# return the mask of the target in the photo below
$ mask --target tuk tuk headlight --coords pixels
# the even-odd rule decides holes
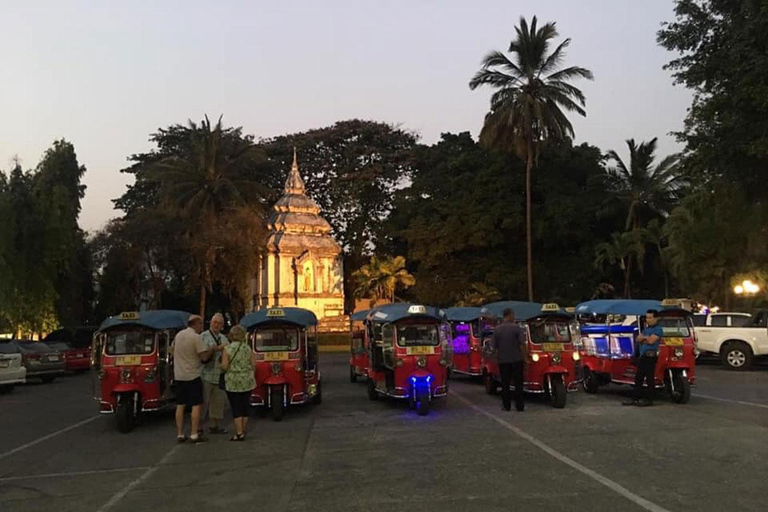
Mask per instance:
[[[296,372],[301,372],[303,368],[301,364],[299,363],[297,363],[294,368]]]
[[[551,354],[551,362],[555,364],[560,364],[562,359],[561,358],[561,354],[557,352]]]
[[[416,363],[419,368],[425,368],[427,364],[426,358],[422,357],[419,357]]]
[[[396,363],[396,367],[401,367],[405,364],[404,363],[402,359],[397,359],[395,365]]]
[[[119,375],[119,379],[121,383],[127,383],[132,381],[132,371],[129,369],[125,368],[121,370]]]
[[[580,355],[578,351],[574,351],[572,354],[573,360],[575,361],[579,361],[580,359]]]
[[[442,366],[447,366],[448,364],[447,360],[442,358],[439,360],[439,364]]]
[[[674,353],[674,357],[677,358],[681,358],[684,356],[684,352],[683,348],[675,348]]]
[[[157,369],[154,367],[152,367],[147,369],[145,375],[144,380],[146,383],[150,383],[154,381],[157,375]]]
[[[540,358],[539,354],[537,353],[535,353],[531,355],[531,360],[534,362],[538,362]]]
[[[281,373],[282,369],[282,364],[277,362],[273,363],[271,368],[273,376],[274,375],[278,375]]]

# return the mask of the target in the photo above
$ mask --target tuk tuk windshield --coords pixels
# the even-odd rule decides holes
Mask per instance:
[[[436,346],[440,343],[440,339],[437,324],[421,325],[408,324],[406,325],[397,325],[397,344],[402,347],[421,346]]]
[[[256,331],[254,338],[254,349],[259,352],[296,351],[299,347],[299,329],[288,327],[283,328],[277,327]]]
[[[571,343],[571,335],[570,326],[567,320],[535,320],[529,324],[531,336],[531,342],[536,344],[543,343]]]
[[[155,341],[155,333],[151,331],[124,331],[122,332],[109,332],[106,339],[105,352],[108,355],[119,355],[138,354],[145,355],[150,354],[154,351]]]
[[[690,321],[686,318],[682,317],[662,317],[660,321],[662,328],[664,337],[690,337],[691,335],[689,325]]]

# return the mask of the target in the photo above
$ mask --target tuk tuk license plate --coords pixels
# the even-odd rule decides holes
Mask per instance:
[[[115,364],[118,366],[133,366],[141,364],[141,355],[124,355],[122,356],[117,356]]]
[[[434,354],[434,347],[430,346],[417,346],[413,347],[407,347],[406,354],[409,355],[429,355]]]
[[[676,338],[665,338],[664,341],[665,345],[670,346],[683,346],[684,344],[683,339],[678,337],[674,337]]]
[[[264,355],[264,361],[281,361],[289,359],[289,352],[266,352]]]
[[[560,352],[564,350],[564,345],[561,343],[543,343],[542,345],[542,349],[547,352]]]

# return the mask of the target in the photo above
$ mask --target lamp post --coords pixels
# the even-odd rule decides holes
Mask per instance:
[[[750,279],[745,279],[742,283],[734,286],[733,290],[736,295],[743,296],[753,296],[760,292],[760,286],[754,283]]]

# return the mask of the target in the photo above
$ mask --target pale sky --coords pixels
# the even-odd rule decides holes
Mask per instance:
[[[566,64],[585,66],[594,72],[595,82],[577,82],[587,96],[587,118],[573,117],[577,144],[583,141],[624,154],[624,139],[646,140],[658,135],[661,156],[681,149],[667,133],[680,129],[692,96],[661,69],[674,55],[657,46],[654,37],[662,21],[672,21],[673,0],[504,0],[460,1],[415,0],[241,1],[133,1],[129,2],[0,0],[2,65],[0,69],[0,168],[7,171],[15,154],[26,168],[34,167],[53,141],[62,137],[74,143],[80,162],[88,167],[81,225],[91,231],[121,213],[113,210],[111,200],[121,195],[131,178],[119,173],[130,154],[150,150],[149,135],[159,127],[223,114],[226,125],[243,126],[245,132],[262,138],[329,125],[341,119],[360,118],[397,124],[419,133],[424,143],[436,142],[441,132],[471,131],[476,137],[488,106],[489,90],[470,91],[467,84],[489,49],[506,50],[520,16],[538,16],[541,21],[556,21],[561,37],[572,38]]]

